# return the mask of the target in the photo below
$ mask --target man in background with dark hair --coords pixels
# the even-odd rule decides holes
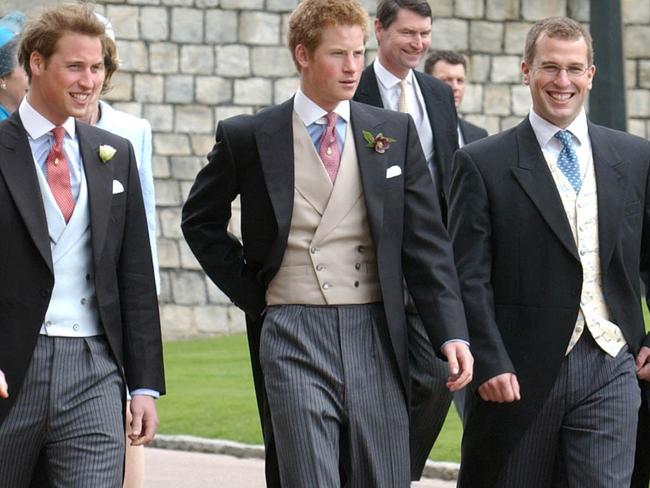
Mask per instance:
[[[452,157],[457,147],[457,116],[451,91],[444,83],[428,75],[414,70],[430,47],[432,15],[428,0],[381,0],[378,4],[374,28],[379,47],[377,59],[363,71],[354,100],[382,108],[409,113],[413,119],[434,185],[443,221],[446,221],[447,206],[446,197]],[[408,327],[409,363],[411,374],[410,437],[412,479],[419,479],[429,453],[442,427],[453,397],[445,386],[446,366],[436,356],[428,340],[420,319],[409,295],[405,297]]]
[[[440,51],[434,51],[427,57],[424,67],[425,72],[444,82],[452,89],[456,110],[459,111],[464,97],[467,71],[467,62],[465,56],[459,53],[452,51],[438,50]],[[485,137],[488,135],[486,130],[467,121],[459,116],[457,129],[458,133],[458,145],[460,147]]]

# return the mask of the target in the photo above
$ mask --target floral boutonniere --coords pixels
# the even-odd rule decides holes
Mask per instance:
[[[106,163],[112,159],[116,153],[116,149],[113,147],[109,145],[100,145],[98,149],[98,154],[102,162],[102,163]]]
[[[376,153],[383,154],[390,148],[390,144],[397,141],[394,139],[383,135],[383,133],[378,133],[377,135],[373,136],[371,132],[367,131],[363,131],[363,136],[367,143],[367,147],[374,149]]]

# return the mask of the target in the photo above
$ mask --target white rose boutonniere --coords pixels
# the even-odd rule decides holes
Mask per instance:
[[[116,153],[116,149],[113,147],[109,145],[100,145],[98,149],[98,153],[102,163],[106,163],[112,159]]]

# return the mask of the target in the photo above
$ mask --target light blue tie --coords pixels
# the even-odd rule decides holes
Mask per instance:
[[[557,166],[566,177],[574,189],[577,194],[581,187],[581,178],[580,169],[577,156],[573,146],[572,137],[572,132],[565,130],[560,130],[553,136],[556,138],[562,143],[563,147],[558,157]]]

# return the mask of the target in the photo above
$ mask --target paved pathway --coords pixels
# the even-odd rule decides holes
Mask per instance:
[[[222,455],[187,452],[164,449],[146,448],[145,452],[146,460],[146,479],[145,488],[264,488],[263,461],[256,459],[243,459]],[[412,488],[455,488],[455,482],[428,479],[421,482],[412,484]]]

